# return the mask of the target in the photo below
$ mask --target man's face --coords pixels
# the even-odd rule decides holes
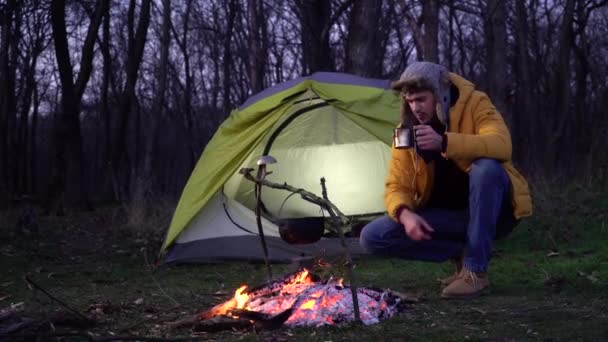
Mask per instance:
[[[427,124],[433,117],[435,115],[436,103],[435,97],[431,91],[421,91],[423,92],[410,93],[404,96],[404,100],[406,101],[415,117],[416,117],[421,124]]]

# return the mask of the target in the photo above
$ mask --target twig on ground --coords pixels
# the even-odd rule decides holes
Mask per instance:
[[[95,322],[82,314],[61,300],[52,295],[35,282],[28,276],[24,276],[24,280],[29,286],[31,288],[38,290],[43,293],[47,296],[67,309],[92,326]]]
[[[13,338],[19,338],[29,340],[29,339],[42,340],[48,340],[66,337],[80,337],[85,338],[89,341],[94,342],[129,341],[166,341],[170,342],[177,341],[200,341],[202,338],[193,336],[187,337],[168,338],[166,337],[153,337],[129,335],[123,336],[95,336],[89,333],[77,333],[65,333],[43,334],[37,334],[33,333],[25,334],[10,334],[9,336]]]

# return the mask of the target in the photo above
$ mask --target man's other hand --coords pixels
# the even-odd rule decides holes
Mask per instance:
[[[413,212],[407,209],[401,211],[399,218],[399,222],[404,226],[406,234],[414,241],[430,240],[431,238],[430,233],[434,231],[432,227],[420,216]]]
[[[443,137],[436,132],[431,126],[427,125],[414,125],[415,137],[417,146],[423,150],[434,151],[441,151],[443,139]]]

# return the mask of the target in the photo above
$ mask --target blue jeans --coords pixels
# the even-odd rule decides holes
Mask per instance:
[[[376,219],[365,226],[361,232],[360,243],[369,253],[415,260],[441,262],[460,255],[465,251],[463,263],[466,268],[474,272],[486,272],[491,255],[494,239],[508,234],[518,222],[513,216],[510,200],[510,179],[499,162],[493,159],[482,158],[474,161],[469,174],[469,207],[464,210],[452,210],[437,208],[425,208],[416,213],[427,221],[434,230],[431,240],[413,241],[408,237],[402,224],[396,222],[387,216]]]

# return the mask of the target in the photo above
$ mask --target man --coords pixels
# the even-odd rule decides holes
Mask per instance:
[[[407,67],[398,81],[393,83],[393,88],[400,91],[402,100],[401,127],[414,129],[415,146],[411,148],[392,148],[392,156],[386,181],[385,202],[388,215],[371,222],[361,231],[360,244],[371,253],[417,260],[441,262],[450,259],[456,264],[456,273],[442,281],[443,289],[440,295],[444,298],[468,298],[477,296],[489,290],[488,264],[491,257],[493,240],[509,233],[521,218],[532,214],[532,205],[527,183],[511,163],[512,146],[508,128],[486,94],[475,89],[472,83],[436,64],[427,62],[416,62]]]

